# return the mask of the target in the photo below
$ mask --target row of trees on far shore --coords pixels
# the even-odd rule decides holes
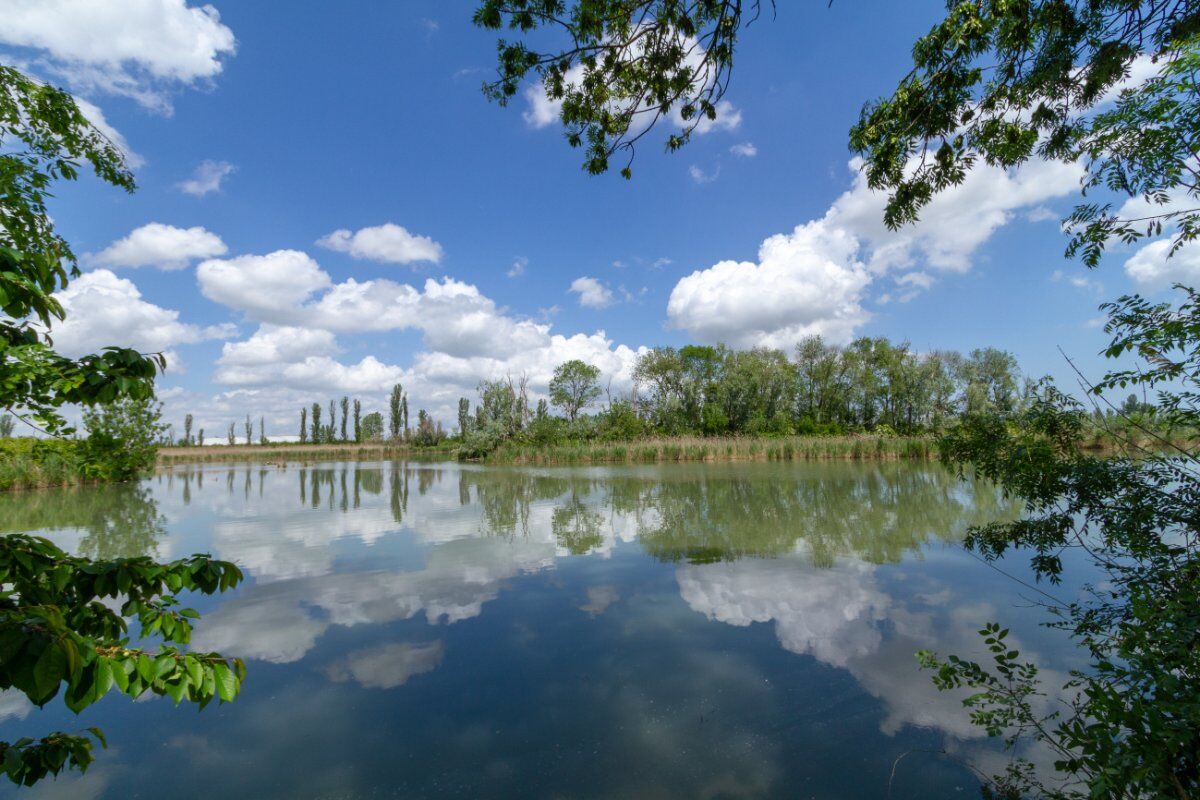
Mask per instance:
[[[298,442],[302,443],[325,444],[391,441],[427,446],[437,445],[446,439],[447,435],[441,424],[423,409],[418,410],[416,426],[410,426],[408,398],[402,386],[398,384],[391,389],[386,426],[383,412],[374,411],[363,414],[362,400],[344,395],[339,401],[330,400],[327,409],[318,401],[300,409]],[[256,440],[254,422],[248,414],[242,425],[230,422],[225,432],[225,443],[231,446],[237,444],[269,444],[264,417],[259,417]],[[204,446],[206,439],[204,428],[194,431],[194,416],[189,413],[184,418],[183,435],[176,440],[169,427],[163,437],[163,443],[181,446]]]
[[[526,375],[485,380],[478,385],[476,399],[460,397],[453,437],[473,448],[487,450],[504,440],[519,438],[529,445],[592,439],[614,440],[686,435],[831,435],[857,432],[915,435],[939,432],[964,415],[1017,413],[1027,405],[1035,384],[1023,375],[1013,354],[990,347],[964,354],[947,350],[917,352],[907,343],[863,337],[842,348],[814,336],[801,341],[790,353],[772,347],[738,351],[721,344],[710,346],[657,347],[642,354],[634,365],[632,389],[616,393],[598,367],[577,359],[559,364],[550,380],[546,396],[534,399]],[[347,397],[300,408],[298,442],[317,444],[392,442],[434,447],[453,436],[424,408],[410,421],[408,394],[399,383],[389,393],[387,410],[364,412],[361,399]],[[241,425],[229,423],[223,437],[226,444],[269,444],[264,417],[259,417],[257,431],[249,414]],[[185,446],[203,446],[207,440],[203,427],[194,433],[193,415],[188,414],[178,440],[168,430],[163,442]],[[1119,410],[1148,424],[1153,407],[1131,395]]]
[[[735,350],[724,345],[653,348],[640,356],[634,366],[632,390],[615,394],[597,366],[575,359],[557,366],[545,397],[533,400],[526,375],[481,381],[474,403],[466,396],[458,400],[456,436],[464,441],[473,436],[494,442],[520,436],[534,443],[576,438],[637,438],[650,435],[750,435],[835,434],[859,431],[912,434],[939,431],[963,413],[1014,412],[1026,401],[1032,383],[1023,378],[1014,355],[990,347],[964,354],[953,351],[916,352],[906,343],[894,343],[885,338],[860,338],[841,348],[814,336],[801,341],[791,352],[770,348]],[[409,397],[399,383],[390,392],[386,411],[363,412],[362,400],[347,396],[299,409],[299,443],[327,444],[387,441],[432,447],[450,437],[440,422],[423,409],[410,421]],[[257,434],[250,414],[240,426],[231,422],[223,433],[226,444],[267,444],[265,417],[258,420]],[[182,437],[166,439],[181,446],[204,446],[206,439],[203,427],[193,434],[193,415],[185,416]]]
[[[1014,412],[1026,402],[1032,383],[1023,378],[1014,355],[992,348],[977,349],[966,355],[952,351],[919,352],[883,338],[861,338],[842,348],[814,336],[800,342],[791,353],[770,347],[736,351],[724,345],[653,348],[640,356],[633,370],[633,389],[615,395],[597,367],[575,359],[559,365],[549,384],[548,398],[531,401],[527,378],[482,381],[474,407],[468,397],[458,400],[458,430],[471,449],[487,450],[500,441],[519,437],[533,444],[578,438],[628,439],[649,435],[759,435],[834,434],[858,431],[917,434],[942,430],[948,423],[965,413]],[[588,412],[605,398],[593,415]]]

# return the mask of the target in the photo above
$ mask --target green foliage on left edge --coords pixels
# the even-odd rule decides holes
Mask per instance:
[[[48,332],[65,311],[54,295],[79,273],[70,246],[55,231],[45,203],[55,181],[76,179],[82,162],[88,162],[101,180],[130,192],[135,184],[119,150],[85,117],[72,96],[0,64],[0,291],[0,411],[12,412],[54,436],[73,432],[60,412],[63,405],[76,404],[91,408],[85,415],[90,434],[87,442],[30,443],[27,450],[68,463],[84,449],[83,463],[102,463],[107,477],[130,478],[146,467],[151,440],[158,437],[157,406],[152,405],[154,378],[166,360],[113,346],[75,360],[54,352]],[[147,691],[205,705],[215,697],[227,702],[237,696],[245,672],[241,662],[212,653],[189,653],[174,646],[188,643],[196,611],[179,607],[173,594],[187,590],[209,594],[233,587],[243,578],[237,566],[200,555],[163,565],[145,557],[104,562],[69,556],[46,539],[17,534],[0,537],[0,689],[17,688],[41,706],[63,691],[67,706],[78,713],[114,688],[135,698]],[[61,733],[0,744],[0,770],[15,783],[27,785],[66,769],[86,769],[92,759],[93,740],[105,744],[100,731],[89,728],[89,735]],[[154,652],[129,647],[125,617],[137,617],[142,636],[159,636],[164,644]],[[105,599],[121,599],[120,614],[101,602]]]
[[[71,429],[57,410],[64,405],[106,403],[121,397],[150,398],[155,374],[165,363],[161,355],[149,357],[127,348],[110,347],[75,360],[56,353],[46,332],[65,312],[53,295],[78,274],[75,257],[66,241],[56,233],[46,207],[50,187],[56,180],[75,180],[82,162],[88,162],[101,180],[130,192],[135,184],[119,150],[85,117],[70,94],[27,77],[11,67],[0,65],[0,217],[5,222],[0,228],[0,409],[27,414],[31,421],[53,434],[69,433]]]
[[[185,590],[211,594],[237,586],[244,576],[234,564],[198,555],[161,565],[146,557],[99,561],[70,556],[46,539],[13,533],[0,540],[0,689],[16,688],[40,707],[62,693],[67,707],[78,713],[114,689],[136,699],[147,691],[170,697],[177,705],[185,699],[203,708],[215,698],[225,703],[237,697],[245,672],[243,662],[213,653],[193,653],[174,646],[188,644],[197,611],[180,605],[174,594]],[[29,785],[64,768],[86,769],[92,760],[93,739],[105,744],[101,733],[93,728],[86,735],[57,732],[39,740],[24,738],[12,743],[0,743],[0,770],[17,784]],[[137,618],[141,637],[158,636],[164,644],[154,651],[130,646],[126,617]],[[106,599],[121,599],[119,612],[102,601]]]

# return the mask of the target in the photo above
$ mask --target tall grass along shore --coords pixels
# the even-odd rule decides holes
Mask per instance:
[[[797,461],[818,460],[929,460],[937,457],[936,440],[932,437],[863,436],[757,438],[753,437],[679,437],[618,442],[589,442],[536,446],[505,444],[481,459],[484,463],[542,465],[579,463],[583,464],[761,460]]]

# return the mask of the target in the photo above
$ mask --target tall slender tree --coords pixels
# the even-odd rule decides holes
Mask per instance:
[[[193,415],[189,413],[185,416],[184,427],[184,438],[182,444],[189,447],[192,443]]]
[[[329,402],[329,420],[325,437],[325,441],[331,443],[335,441],[336,421],[336,403],[332,398]]]
[[[402,384],[397,384],[392,387],[389,399],[389,428],[390,438],[395,439],[399,439],[402,429],[402,410],[401,405],[404,394]]]
[[[354,441],[357,443],[362,441],[361,412],[361,401],[356,398],[353,403],[353,425]]]
[[[469,433],[470,423],[470,405],[469,400],[465,397],[461,397],[458,402],[458,420],[460,436],[464,436]]]
[[[306,443],[308,438],[307,421],[307,408],[302,407],[300,411],[300,416],[299,439],[300,443]]]
[[[314,444],[318,444],[322,442],[323,436],[323,431],[321,423],[321,417],[322,409],[319,403],[314,402],[312,405],[311,422],[311,439]]]
[[[227,435],[227,439],[228,445],[233,446],[236,442],[236,426],[234,422],[230,422],[228,426]]]
[[[247,445],[252,445],[253,441],[252,442],[253,424],[250,415],[247,413],[244,424],[244,430]]]
[[[197,440],[198,446],[203,447],[204,445],[204,439],[205,437],[203,428],[200,428],[198,434]]]
[[[410,438],[409,417],[409,412],[407,394],[405,393],[401,399],[401,407],[403,434],[406,441]]]
[[[344,442],[348,441],[348,422],[350,401],[347,396],[343,396],[340,402],[341,417],[340,430],[341,440]]]
[[[259,438],[260,444],[264,445],[268,443],[265,426],[265,417],[260,416],[259,429]]]

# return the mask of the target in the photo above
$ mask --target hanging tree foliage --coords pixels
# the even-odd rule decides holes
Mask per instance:
[[[234,587],[243,577],[236,565],[199,555],[162,565],[147,557],[99,561],[69,555],[44,538],[26,535],[0,536],[0,689],[17,689],[39,707],[61,695],[69,708],[78,713],[115,689],[134,698],[148,692],[198,704],[235,699],[244,676],[242,661],[215,654],[185,651],[197,612],[180,604],[176,595],[187,590],[210,594]],[[89,407],[117,402],[148,403],[153,397],[153,379],[165,363],[163,356],[113,346],[75,360],[53,351],[52,325],[64,318],[64,310],[54,295],[79,274],[71,247],[56,232],[45,205],[55,181],[74,180],[86,163],[102,181],[131,192],[135,183],[118,149],[85,117],[70,94],[31,79],[11,67],[0,65],[0,304],[0,408],[49,433],[62,435],[72,431],[60,411],[67,403]],[[59,732],[0,743],[0,770],[15,783],[27,785],[68,768],[84,770],[92,760],[94,742],[105,743],[98,728],[81,732]],[[125,618],[137,619],[137,637],[157,637],[162,643],[156,650],[135,646]]]

